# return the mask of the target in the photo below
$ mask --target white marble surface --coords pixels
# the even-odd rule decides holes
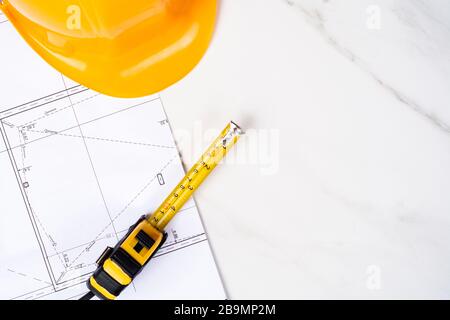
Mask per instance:
[[[249,133],[236,150],[237,160],[216,171],[196,197],[230,297],[236,298],[450,298],[450,2],[446,0],[223,0],[214,41],[204,60],[187,78],[161,94],[186,163],[190,165],[211,137],[211,129],[220,129],[230,117],[248,129]]]

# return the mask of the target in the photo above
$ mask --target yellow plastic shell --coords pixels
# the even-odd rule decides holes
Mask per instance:
[[[104,288],[98,284],[94,277],[91,276],[89,280],[90,285],[96,290],[101,293],[104,297],[110,300],[114,300],[117,298],[108,291]]]
[[[83,85],[104,94],[119,97],[138,97],[148,95],[159,91],[178,81],[191,71],[200,60],[207,49],[213,33],[217,11],[217,0],[130,0],[125,2],[113,0],[2,0],[0,7],[21,35],[36,52],[51,65],[66,76]]]
[[[163,239],[163,233],[150,224],[147,220],[143,220],[131,233],[124,241],[121,246],[130,256],[142,266],[144,266],[148,261]],[[151,248],[144,248],[138,252],[134,249],[138,243],[137,236],[140,231],[144,232],[155,242]]]
[[[124,272],[120,266],[110,259],[108,259],[103,263],[103,268],[105,271],[107,273],[119,283],[122,285],[128,285],[131,283],[132,279]]]

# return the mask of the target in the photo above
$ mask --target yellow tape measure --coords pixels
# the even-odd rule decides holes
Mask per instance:
[[[199,160],[174,189],[154,213],[142,217],[130,228],[128,232],[114,248],[107,248],[97,261],[98,267],[87,283],[90,292],[81,299],[90,299],[95,295],[102,299],[112,300],[116,298],[132,281],[139,273],[165,241],[166,237],[164,230],[166,226],[189,199],[200,185],[225,156],[233,145],[237,142],[243,132],[235,123],[230,122]]]
[[[214,141],[200,159],[191,169],[173,191],[153,214],[149,216],[148,221],[156,228],[162,231],[178,211],[186,202],[211,172],[224,157],[228,151],[237,141],[242,132],[240,128],[235,124],[232,121],[222,132],[218,138]]]

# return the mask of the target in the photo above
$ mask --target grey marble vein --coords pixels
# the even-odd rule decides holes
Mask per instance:
[[[305,17],[307,22],[312,25],[331,46],[343,56],[349,60],[369,75],[375,81],[398,101],[409,108],[438,129],[450,135],[450,125],[445,121],[435,114],[427,110],[430,110],[419,103],[395,87],[387,81],[382,79],[377,73],[373,71],[363,59],[355,54],[352,50],[342,45],[338,39],[332,35],[326,27],[323,15],[319,10],[315,9],[310,10],[301,4],[302,0],[283,0],[290,6],[297,9]],[[427,35],[427,31],[410,16],[405,15],[405,10],[394,10],[399,19]],[[418,0],[414,2],[417,2],[423,10],[431,19],[445,28],[450,30],[449,26],[443,21],[433,16],[427,9],[423,2]],[[327,0],[323,2],[329,2]]]

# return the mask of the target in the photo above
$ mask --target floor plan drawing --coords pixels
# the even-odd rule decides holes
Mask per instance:
[[[137,99],[119,99],[103,96],[73,82],[54,71],[27,47],[4,18],[0,16],[0,37],[11,42],[0,54],[0,59],[16,66],[4,68],[0,73],[0,262],[0,278],[3,284],[0,290],[0,299],[76,299],[87,291],[85,283],[96,267],[95,261],[107,246],[113,246],[139,217],[154,210],[183,176],[184,171],[160,97],[156,95]],[[190,200],[167,229],[168,240],[136,282],[120,296],[125,299],[208,298],[222,299],[226,297],[194,200]]]

